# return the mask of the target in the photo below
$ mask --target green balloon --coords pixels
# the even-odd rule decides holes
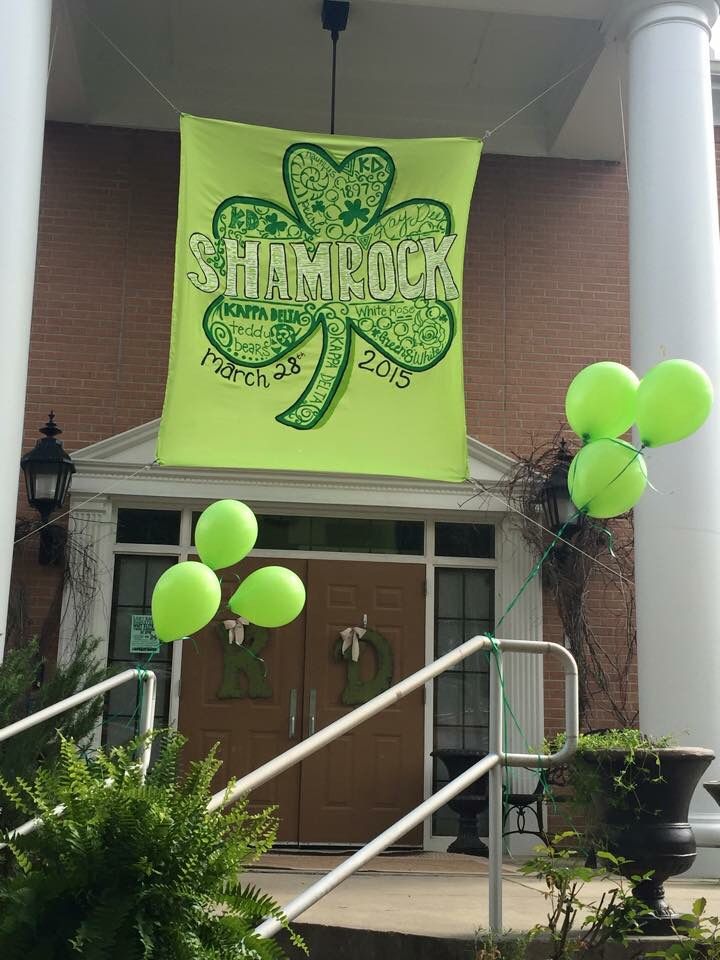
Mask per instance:
[[[171,642],[193,634],[207,625],[219,609],[221,598],[221,587],[217,575],[205,565],[196,561],[185,561],[176,564],[165,571],[158,580],[153,591],[151,605],[154,630],[159,639],[164,642]]]
[[[611,361],[602,361],[586,367],[575,376],[567,391],[565,404],[566,418],[572,429],[586,441],[604,438],[615,438],[626,432],[635,420],[635,402],[639,381],[634,372],[622,364]]]
[[[195,545],[202,562],[214,570],[220,569],[234,565],[244,558],[253,548],[257,539],[258,527],[256,518],[252,510],[245,504],[237,500],[225,499],[211,504],[201,515],[197,523],[195,533]]]
[[[638,389],[636,418],[640,439],[645,446],[654,447],[678,441],[694,433],[707,420],[713,404],[713,386],[708,376],[700,366],[690,361],[681,359],[670,359],[657,364],[643,378]]]
[[[614,439],[599,439],[589,443],[576,454],[570,466],[568,476],[568,489],[573,502],[579,510],[593,518],[609,518],[621,515],[629,510],[638,502],[647,485],[647,470],[643,455],[626,442]]]
[[[230,609],[236,614],[245,618],[251,623],[262,627],[271,628],[283,626],[296,618],[304,607],[306,596],[304,582],[292,571],[282,566],[268,566],[259,569],[248,575],[240,584],[229,602]]]

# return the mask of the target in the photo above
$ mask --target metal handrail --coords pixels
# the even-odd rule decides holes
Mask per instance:
[[[489,909],[491,930],[499,932],[502,927],[502,766],[545,768],[567,761],[575,751],[579,734],[578,673],[575,660],[564,647],[551,642],[498,639],[476,636],[393,686],[387,690],[215,794],[207,804],[208,811],[214,811],[243,797],[406,696],[471,655],[480,651],[493,651],[490,660],[490,752],[481,760],[424,801],[287,905],[283,912],[292,921],[373,858],[484,775],[489,774]],[[502,652],[523,652],[535,655],[552,654],[562,661],[565,680],[565,743],[559,751],[549,754],[506,753],[502,750],[504,733]],[[0,730],[0,742],[137,678],[146,685],[140,721],[140,732],[145,737],[151,730],[155,711],[156,679],[154,672],[134,667]],[[282,930],[282,923],[269,918],[255,930],[260,937],[269,938]],[[40,817],[15,828],[10,837],[27,835],[43,823]],[[151,743],[148,737],[143,747],[140,769],[143,778],[149,768]],[[65,807],[58,805],[52,814],[61,815]]]
[[[501,763],[501,757],[494,753],[486,756],[419,805],[294,899],[282,909],[287,920],[295,919],[389,846],[400,839],[412,829],[420,825],[426,817],[433,814],[463,790],[494,769]],[[267,919],[254,932],[262,938],[270,938],[282,930],[282,923],[274,919]]]
[[[448,653],[422,668],[316,733],[234,782],[233,786],[216,792],[208,803],[209,812],[218,809],[243,797],[364,722],[405,697],[437,676],[476,652],[492,649],[493,645],[508,652],[555,653],[566,661],[566,680],[571,663],[574,680],[573,692],[566,691],[566,716],[572,719],[572,700],[574,696],[577,716],[577,668],[574,660],[566,649],[556,644],[544,641],[492,640],[485,636],[476,636]],[[574,752],[579,728],[576,715],[575,729],[567,731],[567,741],[561,750],[554,754],[544,755],[531,755],[513,754],[513,765],[546,767],[564,762]]]
[[[142,682],[144,689],[139,726],[139,734],[146,738],[143,747],[140,764],[141,777],[144,779],[150,764],[152,743],[148,735],[152,728],[155,711],[157,682],[155,672],[137,667],[122,672],[0,729],[0,743],[5,741],[29,729],[100,696],[132,680]],[[24,836],[32,832],[42,824],[42,818],[38,817],[25,822],[9,833],[9,839]],[[54,815],[61,815],[64,811],[64,805],[59,805],[52,810]],[[0,850],[8,845],[2,842]]]
[[[497,932],[502,930],[502,766],[545,768],[564,762],[575,752],[579,733],[578,686],[577,664],[569,651],[556,643],[505,639],[491,639],[486,636],[476,636],[311,736],[214,795],[208,803],[208,811],[216,810],[248,794],[415,690],[467,657],[479,651],[495,651],[490,660],[490,751],[486,757],[425,801],[286,906],[284,911],[287,919],[293,920],[376,855],[482,776],[489,773],[489,871],[490,927]],[[565,678],[565,704],[566,738],[562,749],[552,754],[517,754],[503,752],[503,682],[500,661],[502,651],[554,655],[562,661]],[[282,930],[282,923],[270,918],[257,928],[258,935],[268,938]]]

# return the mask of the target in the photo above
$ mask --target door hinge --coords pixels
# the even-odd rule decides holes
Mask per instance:
[[[428,588],[427,579],[424,579],[422,585],[422,591],[423,597],[427,598],[428,592]]]

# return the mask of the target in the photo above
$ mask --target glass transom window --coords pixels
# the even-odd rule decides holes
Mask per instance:
[[[491,524],[483,524],[459,522],[436,522],[435,527],[435,555],[442,557],[475,558],[486,558],[490,559],[495,557],[495,527]]]
[[[390,554],[422,556],[424,552],[424,521],[272,515],[257,515],[259,532],[256,547],[260,549]],[[200,514],[193,513],[193,544],[195,525]]]

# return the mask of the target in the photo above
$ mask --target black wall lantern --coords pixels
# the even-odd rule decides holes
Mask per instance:
[[[557,533],[566,523],[566,532],[570,532],[579,525],[580,517],[569,525],[568,523],[578,511],[570,497],[568,489],[568,479],[569,467],[573,457],[567,447],[565,440],[561,440],[554,464],[540,492],[540,502],[544,519],[544,526],[553,533]]]
[[[38,440],[34,448],[23,456],[20,463],[25,479],[28,503],[39,512],[43,523],[46,524],[51,514],[62,507],[70,485],[71,478],[76,469],[69,455],[64,451],[62,442],[55,438],[62,432],[54,420],[54,412],[51,411],[46,425],[39,429],[44,438]],[[51,526],[44,526],[40,533],[39,562],[44,565],[59,559],[62,535],[60,531]]]

